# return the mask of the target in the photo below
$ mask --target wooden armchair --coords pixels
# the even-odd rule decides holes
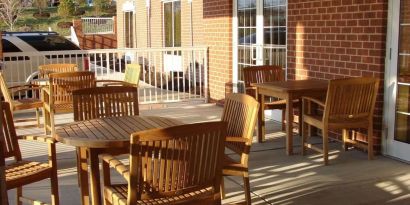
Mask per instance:
[[[116,80],[97,80],[97,83],[103,83],[103,86],[129,86],[138,87],[141,70],[140,65],[138,64],[127,64],[125,71],[124,81]]]
[[[116,159],[109,155],[102,155],[103,160],[118,171],[124,177],[128,184],[120,185],[109,185],[104,187],[104,196],[106,204],[126,204],[130,205],[139,204],[221,204],[220,189],[220,184],[222,173],[222,161],[223,157],[226,126],[225,122],[206,122],[145,131],[135,133],[131,135],[130,157],[130,167],[126,166]]]
[[[279,81],[284,81],[285,79],[282,67],[276,66],[265,65],[263,66],[256,66],[244,68],[243,71],[244,75],[245,93],[257,99],[256,92],[256,88],[251,85],[253,83],[259,83]],[[265,106],[260,109],[267,110],[273,110],[278,109],[282,110],[282,130],[285,130],[285,121],[286,105],[286,101],[277,99],[272,101],[269,97],[266,101]],[[298,107],[300,102],[296,101],[293,104],[294,107]]]
[[[0,144],[1,150],[0,157],[0,195],[2,198],[0,202],[7,201],[7,192],[4,191],[1,182],[5,183],[5,190],[13,189],[17,188],[17,200],[21,205],[21,202],[28,202],[36,204],[42,204],[41,202],[27,198],[22,196],[22,186],[46,179],[50,178],[51,182],[51,201],[53,205],[58,205],[59,203],[58,185],[56,161],[56,152],[55,141],[52,137],[42,136],[18,136],[17,137],[9,104],[3,101],[0,105],[0,123],[1,127],[0,136]],[[48,163],[44,163],[22,160],[22,158],[18,142],[18,139],[21,139],[40,142],[44,142],[48,144],[49,151],[48,158]],[[8,158],[14,158],[14,160],[6,165],[4,161]],[[5,180],[1,176],[1,175],[5,175]]]
[[[73,97],[74,119],[76,121],[80,121],[106,117],[125,116],[139,115],[138,92],[138,88],[134,87],[129,87],[125,86],[117,87],[98,87],[81,89],[73,91]]]
[[[54,73],[70,72],[74,72],[78,70],[78,68],[76,64],[48,64],[44,65],[40,65],[38,68],[38,77],[41,79],[45,79],[49,78],[49,74]]]
[[[7,87],[3,73],[0,72],[0,87],[1,91],[4,101],[8,102],[11,110],[14,111],[23,110],[36,109],[36,116],[37,126],[40,127],[40,118],[39,109],[43,107],[43,103],[39,97],[40,89],[38,86],[29,84],[20,86]]]
[[[240,157],[239,161],[233,159],[226,154],[224,158],[223,175],[226,176],[243,176],[246,203],[251,205],[250,187],[248,169],[248,163],[250,150],[252,143],[253,135],[259,107],[259,103],[251,96],[243,94],[231,94],[226,98],[222,118],[221,120],[227,123],[227,136],[225,144],[226,147],[231,150]],[[221,193],[224,198],[224,184],[222,178],[221,185]]]
[[[343,129],[343,144],[346,151],[349,144],[368,150],[368,159],[373,159],[373,113],[378,90],[379,80],[375,78],[354,78],[331,80],[329,83],[326,99],[326,101],[323,101],[308,97],[303,97],[303,111],[302,146],[303,144],[302,154],[305,154],[307,146],[308,147],[323,153],[324,163],[326,166],[328,163],[328,131],[331,129]],[[307,124],[318,128],[322,130],[323,140],[323,148],[316,147],[311,144],[307,143]],[[349,129],[358,129],[361,128],[367,129],[368,133],[367,146],[363,143],[350,138],[349,133]],[[310,109],[309,104],[317,104],[323,108],[323,113],[322,115],[315,113]]]
[[[53,134],[55,129],[54,114],[56,113],[71,112],[73,109],[73,101],[72,92],[79,89],[95,87],[96,86],[95,77],[95,73],[88,71],[80,71],[78,72],[52,73],[49,77],[49,87],[43,88],[42,97],[44,104],[44,115],[45,129],[46,133],[52,132]]]
[[[139,115],[138,92],[138,88],[134,87],[122,86],[112,86],[108,87],[98,87],[81,89],[73,91],[73,99],[74,121],[80,121],[93,119],[107,117],[124,116],[128,116]],[[79,155],[80,157],[80,151],[81,150],[77,149],[77,162],[80,162]],[[80,171],[80,163],[77,163],[77,170]],[[104,162],[104,169],[109,169]],[[109,178],[109,172],[104,176]]]

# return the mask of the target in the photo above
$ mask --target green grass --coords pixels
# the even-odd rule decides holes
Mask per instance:
[[[38,19],[32,16],[38,11],[36,8],[28,8],[24,10],[22,15],[20,15],[15,27],[14,31],[25,31],[24,28],[32,28],[28,31],[48,31],[48,28],[51,27],[52,31],[58,32],[61,35],[65,36],[70,35],[70,28],[64,29],[57,27],[57,23],[62,21],[67,22],[72,22],[72,19],[75,19],[88,16],[95,16],[95,14],[91,7],[84,7],[78,8],[86,11],[84,15],[80,16],[76,16],[66,19],[60,17],[57,13],[57,7],[51,7],[43,11],[50,13],[50,18],[46,19]],[[6,24],[2,21],[0,21],[0,30],[5,31],[10,31]],[[116,15],[105,12],[101,16],[111,16]]]

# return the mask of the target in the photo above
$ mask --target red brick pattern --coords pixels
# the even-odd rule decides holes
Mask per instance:
[[[288,79],[304,79],[308,78],[327,79],[343,78],[353,76],[372,76],[377,77],[383,80],[384,74],[385,43],[387,26],[387,0],[288,0]],[[375,145],[380,146],[380,137],[383,101],[383,81],[381,81],[379,95],[376,106],[375,117],[375,126],[377,138]]]

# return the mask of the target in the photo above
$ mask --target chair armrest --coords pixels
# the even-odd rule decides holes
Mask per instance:
[[[302,97],[303,102],[309,101],[317,104],[323,107],[325,106],[325,102],[321,101],[321,100],[310,97]]]
[[[128,181],[129,182],[130,177],[130,173],[129,166],[124,165],[123,163],[113,156],[108,154],[103,154],[99,156],[101,157],[101,159],[111,167],[115,169],[118,173],[124,177],[124,179]]]
[[[225,141],[228,142],[239,142],[246,143],[250,141],[250,140],[245,138],[239,137],[235,137],[227,136]]]
[[[32,88],[40,87],[38,85],[30,84],[24,84],[26,85],[21,85],[8,87],[8,89],[25,88],[23,87]]]
[[[27,135],[25,136],[18,136],[17,135],[18,139],[30,141],[34,141],[48,143],[56,143],[57,141],[52,137],[44,135],[34,136],[36,135]]]

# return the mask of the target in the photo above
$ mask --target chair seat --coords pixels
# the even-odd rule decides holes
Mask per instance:
[[[367,118],[354,118],[348,119],[350,118],[345,118],[341,119],[329,119],[328,125],[330,129],[334,129],[353,128],[367,128],[369,121]],[[322,120],[323,116],[321,115],[314,115],[304,114],[303,118],[304,122],[317,127],[321,129],[323,129],[323,124]]]
[[[48,164],[44,163],[28,161],[20,161],[7,165],[6,166],[6,181],[7,189],[12,189],[27,184],[42,180],[50,177],[51,173],[51,168]]]
[[[16,110],[22,110],[35,108],[39,108],[43,107],[43,102],[39,99],[34,99],[28,98],[30,99],[26,99],[14,100],[13,103],[13,109]]]
[[[233,159],[226,155],[224,155],[223,173],[223,175],[237,175],[241,176],[243,172],[247,172],[248,171],[248,167]]]
[[[53,106],[52,110],[53,109],[57,111],[62,110],[72,110],[73,108],[73,103],[71,102],[65,102],[59,103],[61,102],[56,102]]]
[[[179,204],[184,202],[193,198],[199,200],[194,204],[209,204],[205,202],[200,203],[201,199],[206,199],[213,196],[214,193],[212,188],[202,189],[197,191],[179,195],[164,198],[144,199],[137,201],[137,204],[145,204],[149,205],[156,204]],[[121,184],[119,185],[104,186],[104,196],[111,204],[116,205],[127,205],[128,184]]]

